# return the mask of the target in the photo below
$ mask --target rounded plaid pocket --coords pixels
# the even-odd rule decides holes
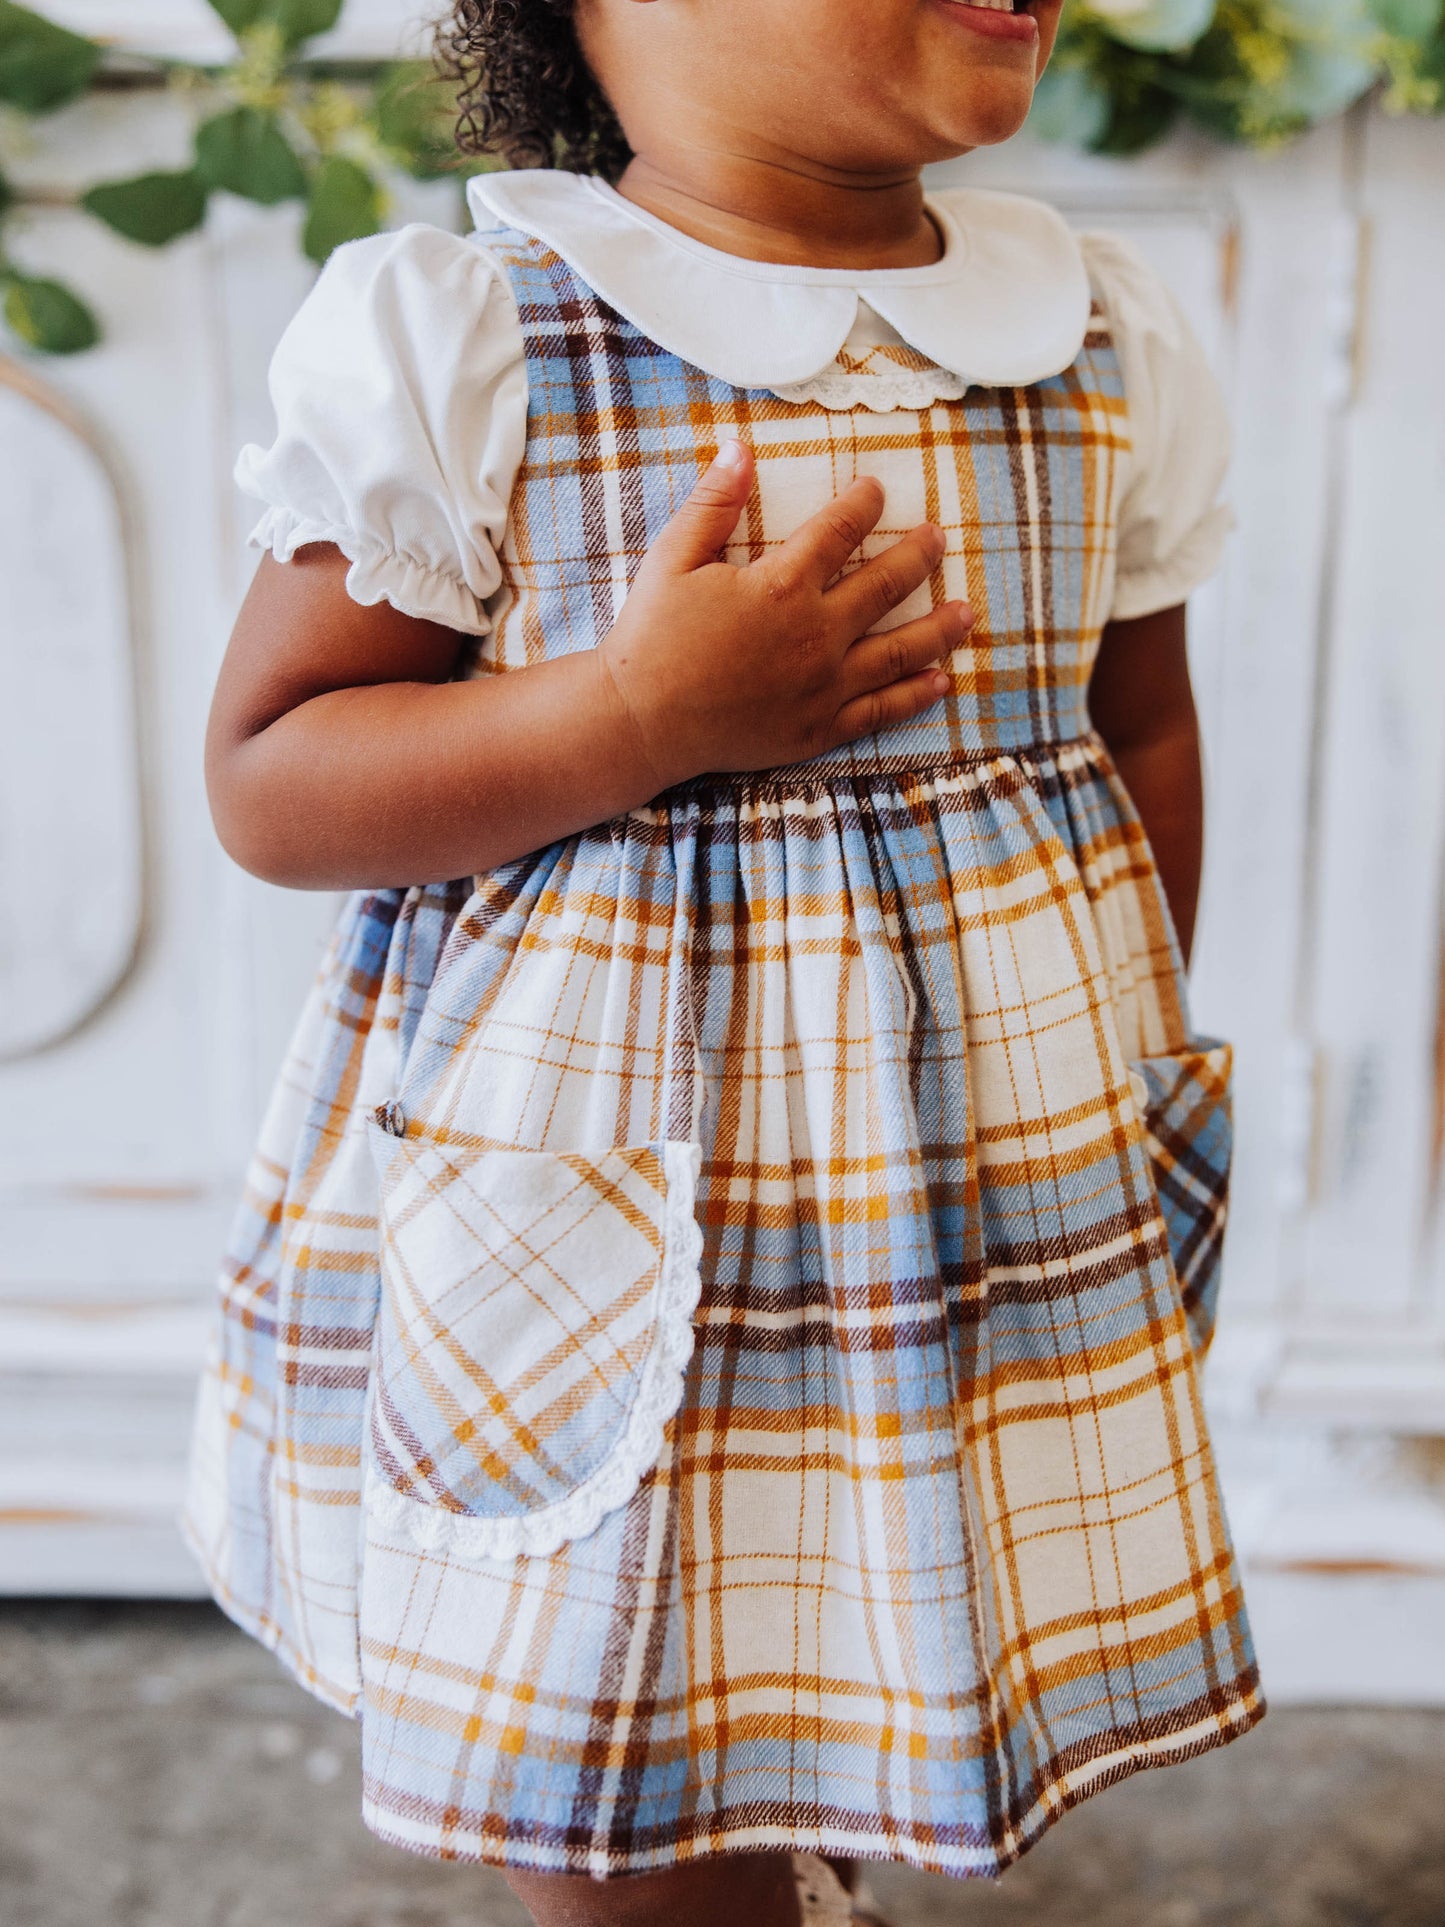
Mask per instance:
[[[477,1558],[543,1554],[587,1533],[630,1496],[661,1450],[664,1428],[680,1402],[700,1284],[701,1237],[693,1213],[700,1149],[696,1142],[664,1141],[589,1154],[508,1149],[468,1151],[387,1131],[373,1126],[381,1184],[382,1303],[371,1405],[368,1505],[412,1538]]]
[[[1227,1043],[1202,1037],[1180,1052],[1133,1060],[1130,1077],[1185,1313],[1196,1349],[1203,1354],[1212,1338],[1227,1208],[1233,1137],[1231,1090],[1233,1050]]]

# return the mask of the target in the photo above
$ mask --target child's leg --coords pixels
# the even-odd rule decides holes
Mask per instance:
[[[505,1877],[542,1927],[681,1927],[798,1927],[800,1917],[790,1854],[771,1851],[721,1856],[655,1873],[624,1876],[599,1882],[582,1875],[537,1874],[507,1869]]]

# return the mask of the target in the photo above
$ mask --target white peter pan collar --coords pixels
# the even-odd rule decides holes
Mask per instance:
[[[860,297],[918,352],[966,381],[987,386],[1020,386],[1058,373],[1075,359],[1084,341],[1090,306],[1088,276],[1078,242],[1055,210],[1029,198],[978,189],[938,189],[924,198],[946,241],[943,257],[929,266],[874,270],[832,269],[758,262],[708,247],[631,202],[599,178],[547,168],[477,174],[466,183],[469,206],[479,230],[505,223],[538,238],[566,261],[604,300],[657,344],[733,386],[773,389],[806,381],[833,364],[855,321]]]

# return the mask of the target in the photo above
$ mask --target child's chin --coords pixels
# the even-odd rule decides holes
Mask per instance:
[[[1013,77],[996,76],[991,85],[977,87],[961,113],[954,117],[955,137],[954,152],[963,152],[973,148],[996,145],[1011,138],[1023,126],[1032,105],[1034,87],[1032,77]]]

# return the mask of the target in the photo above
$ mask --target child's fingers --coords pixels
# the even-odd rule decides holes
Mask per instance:
[[[736,439],[727,442],[690,492],[686,500],[650,545],[648,554],[671,573],[685,573],[716,561],[733,533],[752,486],[755,461],[747,445]]]
[[[829,747],[835,747],[908,720],[937,703],[946,691],[949,681],[947,674],[938,669],[927,669],[903,680],[860,696],[845,704],[836,715]]]
[[[945,551],[946,539],[942,530],[931,524],[920,525],[883,552],[841,578],[827,593],[828,605],[851,636],[860,636],[894,610],[930,576]]]
[[[753,565],[752,572],[763,575],[771,592],[782,596],[806,585],[820,591],[836,574],[877,523],[884,507],[884,491],[875,477],[859,477],[824,508],[799,526],[773,555]]]
[[[840,680],[845,700],[856,699],[904,680],[937,663],[962,642],[974,622],[974,614],[967,602],[953,601],[932,610],[928,614],[879,634],[864,636],[850,647],[841,667]]]

